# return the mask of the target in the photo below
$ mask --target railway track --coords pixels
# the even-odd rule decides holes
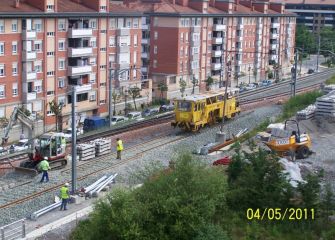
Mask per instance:
[[[131,150],[126,159],[119,161],[112,161],[111,158],[114,155],[105,155],[94,159],[78,166],[78,176],[77,180],[78,184],[89,177],[102,174],[110,171],[118,167],[138,159],[143,154],[165,145],[177,142],[188,137],[190,135],[185,135],[181,136],[174,136],[170,139],[165,140],[162,138],[167,136],[162,136],[137,145],[132,147],[132,152]],[[15,190],[16,194],[9,194],[3,195],[1,193],[0,210],[14,206],[28,201],[41,196],[47,193],[55,191],[59,189],[66,182],[72,182],[65,179],[67,177],[71,175],[69,173],[70,169],[67,169],[60,172],[59,178],[62,178],[61,184],[58,178],[56,183],[46,189],[43,184],[32,192],[27,185],[28,183],[37,184],[32,182],[28,182],[24,185],[18,186]],[[88,169],[89,167],[89,172],[82,173],[81,171],[84,164]]]

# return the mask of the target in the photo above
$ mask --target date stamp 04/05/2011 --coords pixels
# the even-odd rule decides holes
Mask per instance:
[[[246,211],[246,216],[248,220],[275,220],[280,221],[287,220],[291,221],[310,220],[314,220],[315,218],[315,211],[313,208],[309,209],[305,208],[269,208],[261,209],[257,208],[257,209],[248,208]]]

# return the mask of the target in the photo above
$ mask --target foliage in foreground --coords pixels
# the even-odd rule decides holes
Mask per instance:
[[[198,160],[188,155],[182,155],[168,170],[159,170],[147,177],[142,187],[128,191],[119,189],[97,204],[94,212],[88,220],[82,221],[72,234],[71,239],[188,239],[202,240],[249,239],[317,239],[322,238],[326,240],[335,238],[334,224],[328,221],[328,216],[334,213],[334,197],[329,188],[325,194],[324,201],[320,199],[320,185],[318,176],[310,176],[295,189],[289,184],[287,177],[283,173],[277,157],[260,150],[250,154],[241,151],[237,145],[235,157],[225,173],[224,167],[211,167],[200,164]],[[264,210],[266,207],[271,208],[304,207],[315,208],[316,213],[316,220],[287,221],[247,220],[245,211],[249,208]],[[297,197],[299,201],[291,201]]]

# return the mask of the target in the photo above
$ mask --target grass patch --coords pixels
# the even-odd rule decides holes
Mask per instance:
[[[327,80],[326,81],[325,83],[326,85],[335,84],[335,75],[333,76]]]
[[[315,103],[316,99],[322,95],[323,94],[319,91],[313,91],[311,92],[305,93],[297,95],[296,96],[289,99],[283,106],[283,112],[281,116],[276,120],[278,121],[282,121],[287,119],[295,115],[297,111],[299,111],[305,108],[309,105]]]

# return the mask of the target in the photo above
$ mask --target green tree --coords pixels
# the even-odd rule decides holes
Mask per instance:
[[[319,199],[320,189],[320,180],[318,175],[308,175],[306,179],[306,182],[299,182],[298,185],[298,190],[301,194],[303,207],[311,209],[312,208],[318,208],[320,201],[319,203],[320,197]]]
[[[180,91],[182,95],[182,97],[184,97],[184,93],[186,89],[187,84],[186,81],[181,78],[180,79],[179,83],[180,89]]]
[[[331,55],[328,51],[334,52],[335,51],[334,47],[335,41],[335,30],[331,27],[323,27],[320,32],[320,48],[325,51],[320,52],[325,56],[323,57],[328,57]]]
[[[310,32],[306,26],[299,24],[298,23],[296,30],[296,47],[302,48],[305,51],[309,53],[315,53],[316,51],[316,43],[314,35]]]
[[[198,79],[196,79],[193,75],[192,82],[192,94],[196,93],[195,92],[195,86],[198,86]]]
[[[160,92],[160,97],[162,101],[163,98],[164,91],[165,92],[169,91],[168,90],[168,86],[164,83],[162,82],[158,84],[158,88]]]
[[[135,86],[130,88],[129,89],[128,91],[129,93],[132,97],[135,110],[137,110],[136,99],[137,98],[141,96],[140,94],[141,90],[139,87]]]
[[[221,226],[223,217],[227,211],[225,197],[226,187],[227,189],[226,178],[223,176],[220,168],[209,168],[202,164],[196,159],[192,159],[191,155],[182,155],[169,169],[161,170],[154,175],[146,178],[142,187],[130,191],[124,190],[118,190],[113,192],[105,199],[99,202],[95,207],[95,211],[90,215],[89,219],[79,224],[70,238],[75,239],[123,239],[127,240],[140,239],[158,239],[167,240],[172,239],[185,240],[194,239],[198,240],[209,239],[228,239]]]
[[[116,103],[118,100],[120,96],[121,95],[117,94],[114,90],[112,93],[113,105],[113,115],[116,115]]]
[[[58,104],[56,100],[55,99],[50,102],[49,103],[50,111],[55,114],[56,122],[56,131],[62,131],[62,112],[63,106],[62,104]]]
[[[211,87],[214,83],[214,79],[210,76],[205,80],[207,92],[208,91],[212,88]]]

